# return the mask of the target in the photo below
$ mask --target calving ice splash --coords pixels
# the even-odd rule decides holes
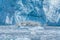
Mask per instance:
[[[8,0],[10,1],[7,0],[3,1],[5,0],[1,0],[0,3],[0,25],[13,25],[18,24],[22,22],[28,22],[26,21],[30,22],[28,21],[38,22],[43,25],[45,24],[48,25],[54,25],[52,26],[60,25],[60,0]]]

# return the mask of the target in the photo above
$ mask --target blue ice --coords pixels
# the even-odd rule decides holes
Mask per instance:
[[[43,26],[45,24],[51,26],[59,26],[60,24],[60,8],[59,4],[60,6],[59,0],[58,1],[54,0],[56,1],[52,0],[47,0],[49,1],[43,0],[0,0],[0,25],[15,25],[17,22],[18,20],[19,23],[23,21],[32,21],[41,23]],[[48,4],[47,5],[47,3],[48,3]],[[54,5],[54,3],[55,3],[55,4]],[[57,6],[56,7],[56,5],[57,5]]]

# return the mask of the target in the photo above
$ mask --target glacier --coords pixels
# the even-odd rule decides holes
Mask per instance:
[[[47,25],[52,26],[59,26],[60,24],[60,11],[59,13],[60,9],[60,1],[58,0],[59,1],[55,0],[50,0],[47,2],[45,1],[47,0],[45,0],[44,4],[44,8],[43,8],[45,11],[46,16],[47,20],[46,18],[47,22]],[[47,5],[47,3],[48,3],[48,4]]]
[[[0,40],[60,40],[60,0],[0,0]]]
[[[45,24],[49,26],[59,26],[60,24],[60,13],[59,15],[60,11],[60,2],[59,4],[60,1],[58,0],[59,1],[53,0],[47,0],[49,1],[45,0],[11,0],[7,1],[9,0],[4,1],[6,0],[1,0],[0,3],[1,7],[0,5],[0,18],[1,16],[0,21],[0,25],[14,25],[21,22],[26,21],[31,21],[38,22],[43,25],[45,25]],[[55,3],[55,4],[54,5],[54,3]],[[57,5],[57,6],[56,7],[56,5]]]

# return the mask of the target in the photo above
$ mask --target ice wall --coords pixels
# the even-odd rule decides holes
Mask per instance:
[[[43,8],[43,0],[27,0],[29,1],[25,0],[21,0],[23,1],[18,1],[17,5],[18,3],[20,5],[19,12],[18,10],[16,14],[18,15],[15,17],[19,17],[17,18],[18,20],[16,21],[21,20],[20,22],[23,21],[31,21],[38,22],[42,24],[45,24],[46,22],[46,18]]]
[[[60,9],[60,1],[58,0],[48,0],[50,1],[45,0],[44,3],[44,8],[43,8],[45,11],[46,16],[47,20],[46,18],[47,22],[48,25],[59,26],[60,24],[60,11],[59,13]]]
[[[0,24],[2,25],[6,25],[6,24],[10,25],[11,24],[15,24],[25,21],[29,21],[38,22],[42,24],[42,25],[47,24],[47,25],[51,25],[51,23],[54,25],[60,25],[60,1],[58,0],[1,0],[0,3]],[[56,7],[56,5],[57,5],[57,6]]]
[[[0,0],[0,25],[11,24],[15,23],[13,22],[14,18],[15,9],[16,3],[17,0]]]

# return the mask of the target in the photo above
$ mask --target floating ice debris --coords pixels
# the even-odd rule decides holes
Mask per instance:
[[[38,22],[28,21],[24,21],[16,24],[17,25],[20,26],[18,25],[23,26],[40,26],[42,25]]]
[[[28,38],[17,38],[14,40],[31,40]]]

